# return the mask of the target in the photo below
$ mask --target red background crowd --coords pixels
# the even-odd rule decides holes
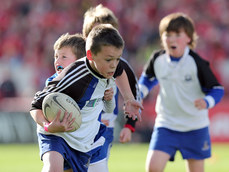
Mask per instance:
[[[45,79],[53,73],[53,45],[56,39],[62,34],[67,32],[72,33],[81,32],[82,28],[83,14],[87,9],[100,3],[112,10],[119,19],[120,31],[125,41],[126,45],[123,57],[127,59],[135,69],[137,75],[140,75],[143,66],[152,51],[160,47],[158,32],[158,25],[161,18],[170,13],[179,11],[184,12],[191,16],[195,23],[196,30],[199,36],[199,40],[197,46],[196,51],[211,63],[212,68],[220,81],[226,88],[226,95],[228,95],[229,79],[227,79],[229,75],[229,21],[228,19],[229,1],[225,0],[188,0],[184,1],[178,0],[169,1],[165,0],[146,0],[142,1],[134,0],[104,0],[102,1],[90,0],[2,0],[0,8],[0,85],[6,80],[10,80],[14,86],[15,93],[7,95],[4,91],[4,85],[3,90],[2,97],[13,96],[26,97],[33,96],[34,92],[43,87]]]

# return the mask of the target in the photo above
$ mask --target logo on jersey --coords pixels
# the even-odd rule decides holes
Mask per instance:
[[[188,74],[184,76],[186,77],[184,78],[186,82],[189,82],[193,80],[191,75]]]
[[[86,107],[95,107],[97,105],[99,105],[97,104],[103,100],[104,99],[101,98],[97,99],[89,100],[86,105]]]
[[[168,78],[167,76],[164,76],[160,79],[165,80],[169,79]]]

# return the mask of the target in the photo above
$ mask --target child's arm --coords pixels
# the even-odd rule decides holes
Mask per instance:
[[[45,127],[43,126],[47,123],[49,123],[45,118],[41,109],[34,109],[36,110],[32,110],[31,109],[30,114],[36,123],[43,127]]]
[[[218,102],[219,103],[222,98],[224,94],[224,88],[220,86],[216,87],[211,88],[213,89],[209,89],[206,91],[207,90],[205,88],[205,92],[207,92],[206,96],[205,97],[205,98],[198,99],[194,101],[194,104],[196,108],[200,110],[205,109],[211,108],[215,106]]]
[[[116,79],[116,84],[119,89],[120,92],[124,100],[124,113],[130,117],[135,120],[137,117],[141,122],[141,118],[140,111],[143,110],[143,107],[141,103],[136,100],[135,99],[131,91],[127,76],[125,71],[123,71],[123,73],[119,76]]]
[[[142,75],[140,77],[138,82],[141,94],[141,97],[142,99],[146,97],[154,86],[156,86],[158,83],[158,79],[157,81],[156,77],[150,77],[144,73],[142,73]]]
[[[30,113],[35,122],[41,126],[48,132],[53,133],[60,132],[64,132],[72,130],[74,127],[70,125],[72,125],[75,119],[73,119],[71,120],[72,115],[70,113],[69,116],[67,112],[65,112],[62,122],[61,120],[60,122],[60,117],[61,111],[58,112],[56,118],[50,123],[46,120],[43,113],[41,109],[33,109],[35,110],[31,110]]]
[[[205,94],[205,96],[204,98],[195,100],[194,104],[196,108],[200,109],[208,109],[213,107],[218,103],[220,102],[224,94],[224,88],[218,81],[216,77],[212,71],[210,67],[210,66],[209,62],[204,60],[200,58],[195,58],[197,66],[198,72],[198,77],[202,90]]]
[[[111,89],[107,89],[104,94],[104,107],[103,111],[107,113],[112,113],[114,111],[116,103],[115,105],[115,101],[113,88],[109,88]]]
[[[120,135],[119,141],[122,143],[125,143],[131,141],[132,135],[132,131],[128,128],[125,127],[121,130]]]
[[[133,69],[132,68],[125,59],[121,58],[119,63],[121,63],[121,65],[124,69],[127,75],[130,87],[132,92],[134,96],[137,101],[141,102],[140,90],[138,84],[138,80],[135,74]],[[133,131],[134,133],[135,131],[135,125],[137,121],[137,119],[133,120],[133,119],[126,116],[127,119],[125,124],[123,128],[120,132],[120,136],[119,140],[121,143],[125,143],[131,141]]]

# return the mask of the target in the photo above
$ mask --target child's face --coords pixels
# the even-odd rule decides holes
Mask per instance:
[[[181,57],[183,55],[185,48],[191,40],[185,32],[181,29],[178,33],[173,31],[168,32],[164,32],[162,35],[162,43],[165,49],[168,54],[174,57]]]
[[[69,47],[63,47],[58,50],[55,50],[55,58],[54,62],[55,72],[56,70],[57,74],[60,74],[61,73],[63,69],[76,60],[77,60],[77,58],[72,51],[73,50]]]
[[[121,54],[122,56],[123,49],[121,48],[119,49],[113,46],[102,46],[101,49],[102,50],[95,55],[92,52],[92,56],[93,60],[90,61],[91,67],[97,72],[101,75],[108,79],[113,77],[114,74],[116,70],[118,64],[120,60]]]

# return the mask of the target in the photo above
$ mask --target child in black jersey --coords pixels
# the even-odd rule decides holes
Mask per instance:
[[[43,171],[62,171],[66,166],[65,170],[70,168],[74,171],[87,171],[88,165],[91,155],[91,149],[97,146],[101,146],[104,141],[101,137],[97,145],[93,145],[94,138],[98,131],[100,126],[98,119],[98,115],[102,110],[104,106],[103,101],[104,92],[110,84],[107,79],[113,80],[113,77],[119,76],[123,69],[121,67],[116,69],[124,46],[124,42],[116,29],[109,25],[102,25],[95,27],[88,37],[86,43],[87,57],[82,58],[66,67],[57,77],[53,79],[43,91],[37,93],[32,103],[31,115],[38,124],[39,137],[44,146],[42,148],[43,155],[42,158],[45,163],[44,164]],[[82,118],[82,123],[80,128],[73,132],[69,133],[71,122],[66,114],[66,120],[69,126],[56,129],[52,122],[48,126],[47,131],[44,130],[44,124],[47,122],[44,117],[41,108],[44,97],[51,92],[62,92],[72,97],[78,104],[81,110]],[[139,115],[139,109],[141,106],[139,103],[132,100],[127,100],[127,113],[134,118]],[[64,165],[64,160],[67,162]],[[131,97],[128,94],[127,97]]]

